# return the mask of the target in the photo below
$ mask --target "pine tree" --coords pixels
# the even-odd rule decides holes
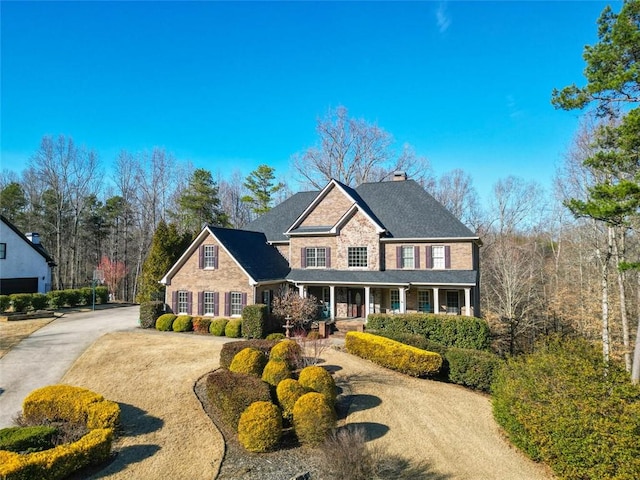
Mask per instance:
[[[263,164],[250,173],[246,178],[244,185],[252,194],[243,196],[241,201],[251,204],[251,209],[254,214],[261,215],[271,210],[272,196],[283,188],[284,184],[280,182],[276,184],[274,183],[275,177],[274,173],[275,169],[267,165]]]

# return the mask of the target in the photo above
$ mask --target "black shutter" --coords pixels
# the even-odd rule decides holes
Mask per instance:
[[[202,269],[204,268],[204,245],[201,245],[199,248],[199,268]]]
[[[214,316],[219,316],[219,292],[214,292],[213,296],[214,298]]]
[[[397,269],[401,269],[402,267],[402,248],[401,246],[397,246],[396,249],[396,267]]]
[[[414,249],[414,268],[416,269],[420,269],[420,250],[419,246],[415,246]]]
[[[326,268],[331,268],[331,249],[330,247],[326,247],[326,254],[325,252],[326,258]]]
[[[199,290],[198,295],[198,303],[197,314],[201,316],[202,315],[204,314],[204,292]]]
[[[427,246],[426,249],[426,268],[428,269],[432,269],[433,267],[432,247],[433,246]]]
[[[448,245],[444,247],[445,261],[445,267],[446,269],[450,269],[451,267],[450,248]]]
[[[191,291],[187,292],[187,312],[185,312],[189,315],[191,315],[192,311],[192,304],[193,296]]]
[[[215,246],[214,247],[214,268],[217,269],[218,267],[218,252],[219,250],[217,245]]]
[[[173,291],[172,294],[172,307],[171,307],[174,314],[177,312],[178,306],[178,291]]]
[[[230,307],[231,293],[229,292],[225,292],[225,301],[224,312],[226,317],[229,317],[230,315]]]
[[[307,267],[306,258],[306,248],[302,247],[304,248],[301,248],[301,268],[305,268]]]

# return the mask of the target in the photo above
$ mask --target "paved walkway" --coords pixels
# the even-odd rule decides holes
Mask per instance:
[[[14,417],[21,411],[23,400],[32,390],[48,385],[57,383],[80,355],[94,342],[105,333],[116,331],[132,330],[138,327],[139,306],[124,307],[103,309],[94,311],[68,313],[35,332],[17,345],[0,360],[0,428],[12,426]]]

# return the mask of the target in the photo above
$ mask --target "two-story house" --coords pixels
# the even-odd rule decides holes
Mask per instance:
[[[46,293],[51,289],[52,275],[52,270],[55,265],[53,259],[40,242],[39,233],[28,233],[24,234],[4,216],[0,214],[0,294],[5,295],[16,293]]]
[[[479,316],[479,253],[480,239],[415,182],[398,173],[393,181],[363,184],[354,189],[332,179],[321,191],[297,193],[241,230],[206,227],[162,280],[167,287],[167,302],[178,313],[221,315],[238,315],[247,303],[269,303],[280,286],[287,284],[295,286],[303,296],[314,295],[322,303],[324,316],[328,318],[363,317],[375,312],[405,312],[418,311]]]

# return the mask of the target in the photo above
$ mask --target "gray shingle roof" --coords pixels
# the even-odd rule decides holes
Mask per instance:
[[[416,182],[412,180],[360,184],[355,190],[374,213],[387,231],[387,237],[398,238],[474,238],[478,236],[473,232],[428,193]]]
[[[287,276],[287,280],[295,282],[308,282],[354,284],[365,283],[369,284],[392,285],[422,284],[435,285],[467,285],[472,286],[476,284],[477,272],[470,270],[398,270],[376,271],[360,271],[324,269],[292,269]]]
[[[264,233],[244,230],[240,230],[209,226],[210,230],[229,252],[242,266],[253,279],[259,282],[263,281],[283,279],[290,270],[289,266],[285,258],[280,254],[276,248],[268,244]]]
[[[319,191],[311,191],[309,192],[300,192],[295,194],[272,209],[267,213],[245,226],[245,230],[255,231],[264,233],[269,242],[288,241],[288,239],[284,234],[298,217],[318,195]]]

